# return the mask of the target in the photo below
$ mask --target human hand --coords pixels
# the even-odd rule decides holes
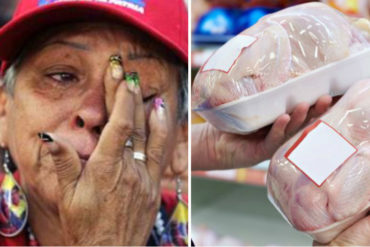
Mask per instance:
[[[264,128],[255,133],[244,135],[233,134],[220,131],[215,128],[208,123],[196,125],[192,125],[192,170],[198,170],[221,169],[231,169],[252,166],[262,161],[270,158],[274,153],[287,139],[293,135],[308,122],[326,112],[331,104],[333,98],[328,95],[324,95],[317,100],[315,106],[311,107],[306,103],[301,103],[297,105],[291,114],[284,114],[277,119],[272,125]]]
[[[322,244],[315,241],[313,243],[314,246],[369,246],[370,244],[370,214],[347,229],[338,236],[332,241],[330,243]]]
[[[97,245],[136,246],[145,245],[154,223],[160,204],[160,180],[163,168],[163,162],[165,154],[164,145],[167,139],[167,131],[166,110],[163,105],[158,105],[151,111],[149,119],[149,136],[147,140],[144,106],[139,86],[128,85],[126,81],[112,81],[109,83],[120,83],[115,94],[115,99],[109,121],[103,130],[96,148],[86,163],[82,161],[71,145],[61,137],[51,133],[42,136],[46,142],[42,145],[52,157],[56,170],[60,191],[60,200],[58,206],[65,241],[64,245]],[[133,152],[140,152],[146,154],[147,158],[146,162],[134,159]],[[124,144],[131,137],[133,141],[133,147],[128,147]]]

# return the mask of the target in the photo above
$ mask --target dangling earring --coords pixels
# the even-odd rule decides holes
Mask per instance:
[[[179,176],[176,179],[176,186],[177,204],[168,223],[166,227],[166,232],[170,232],[171,239],[162,239],[161,244],[163,246],[172,246],[173,244],[176,246],[188,246],[188,207],[187,203],[183,200],[182,193],[182,182]]]
[[[10,172],[10,167],[13,165],[8,151],[6,149],[3,153],[3,167],[5,174],[3,174],[3,178],[0,187],[0,235],[7,237],[12,237],[18,235],[24,228],[26,224],[28,215],[28,206],[25,194],[15,179],[11,171]]]

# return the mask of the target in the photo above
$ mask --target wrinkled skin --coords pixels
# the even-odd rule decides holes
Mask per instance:
[[[30,53],[19,67],[13,96],[2,90],[0,98],[0,140],[3,148],[8,148],[21,174],[21,184],[27,195],[30,207],[29,221],[38,241],[43,245],[145,245],[151,231],[160,201],[160,191],[159,187],[162,170],[169,164],[176,139],[177,123],[177,113],[178,67],[167,56],[168,52],[149,38],[121,25],[105,24],[96,24],[86,27],[86,24],[76,24],[55,32]],[[113,79],[109,61],[109,57],[116,54],[121,54],[124,72],[138,72],[141,82],[140,86],[130,90],[126,81]],[[144,163],[133,159],[133,151],[145,152],[148,160]],[[43,143],[38,136],[38,132],[47,132],[55,141],[50,143]],[[153,97],[161,97],[165,103],[165,108],[153,108]],[[134,150],[123,146],[129,136],[134,138]]]
[[[319,242],[326,243],[332,240],[342,231],[366,214],[369,209],[370,201],[370,169],[369,165],[370,159],[370,126],[368,122],[370,118],[370,79],[355,84],[330,111],[321,118],[339,132],[357,148],[358,152],[349,159],[332,174],[328,178],[321,187],[317,187],[283,156],[302,134],[302,131],[296,135],[284,144],[273,156],[268,173],[267,183],[269,192],[275,202],[297,230],[308,232]],[[347,220],[347,221],[332,228],[321,232],[316,232],[335,223]]]

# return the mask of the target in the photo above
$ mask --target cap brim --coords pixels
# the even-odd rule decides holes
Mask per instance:
[[[147,23],[140,16],[130,13],[132,10],[123,11],[115,6],[93,2],[62,2],[43,6],[16,18],[12,20],[0,30],[0,60],[9,61],[16,56],[20,49],[31,36],[45,29],[59,24],[77,22],[77,21],[108,20],[118,21],[130,24],[137,27],[146,33],[152,36],[165,45],[177,55],[182,61],[187,62],[188,56],[187,51],[177,45],[170,39]]]

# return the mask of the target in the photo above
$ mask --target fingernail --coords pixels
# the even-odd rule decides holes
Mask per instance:
[[[121,65],[119,65],[111,64],[112,77],[114,80],[121,81],[123,78],[123,69]]]
[[[163,118],[164,116],[165,108],[165,104],[164,100],[160,97],[156,97],[158,98],[155,98],[153,104],[154,104],[154,108],[158,114],[159,116],[159,117]]]
[[[110,60],[111,72],[113,79],[118,80],[122,80],[123,76],[122,60],[120,56],[118,55],[115,55],[111,56],[109,60]]]
[[[127,72],[129,73],[125,73],[125,79],[128,85],[128,89],[132,92],[134,93],[138,93],[140,82],[140,80],[137,72]]]
[[[55,141],[51,138],[51,136],[43,132],[40,133],[38,133],[39,138],[44,142],[46,143]]]
[[[156,97],[154,100],[154,108],[157,110],[162,107],[163,108],[165,108],[164,101],[161,97]]]

